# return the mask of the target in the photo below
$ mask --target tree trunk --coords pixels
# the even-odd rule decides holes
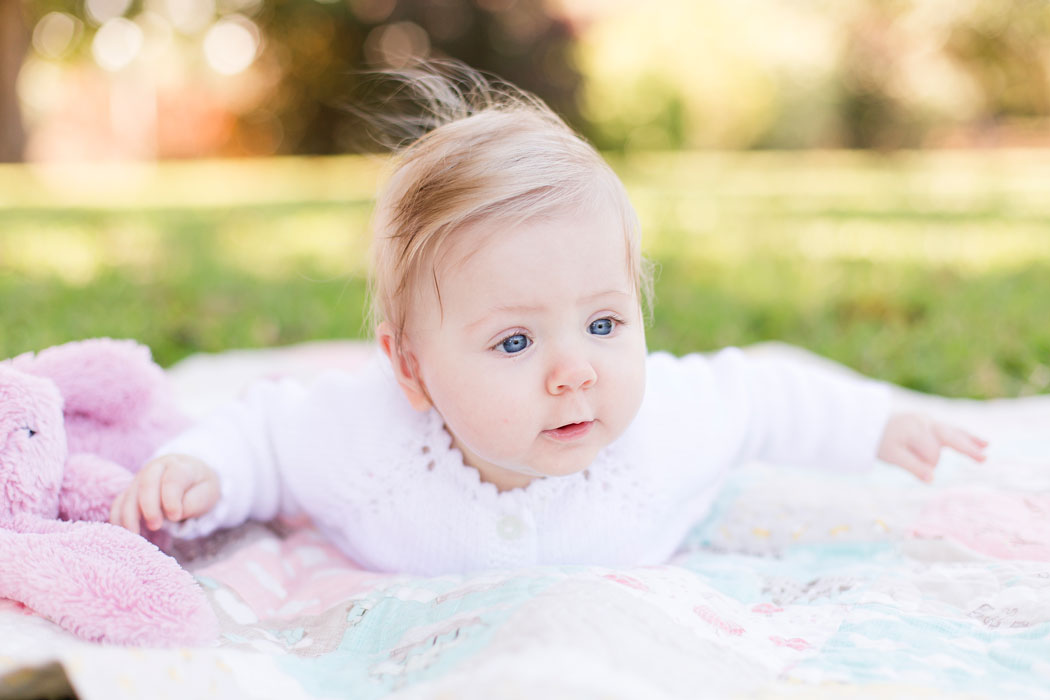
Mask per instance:
[[[0,162],[22,161],[25,142],[25,135],[22,124],[21,113],[16,90],[16,83],[27,46],[27,33],[21,0],[0,0]]]

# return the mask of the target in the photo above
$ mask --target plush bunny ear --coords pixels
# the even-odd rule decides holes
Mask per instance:
[[[91,419],[103,425],[133,423],[156,399],[157,394],[164,391],[165,383],[163,371],[153,362],[148,348],[130,340],[115,340],[107,338],[95,338],[52,347],[35,354],[23,354],[10,361],[14,367],[28,373],[46,377],[55,382],[64,398],[67,421],[72,417]]]
[[[132,471],[137,471],[156,448],[186,427],[187,420],[178,409],[164,371],[151,360],[149,349],[133,341],[99,338],[73,342],[49,348],[34,355],[22,355],[10,361],[11,366],[28,373],[49,378],[57,385],[65,401],[64,417],[69,453],[89,452],[115,462]]]
[[[0,487],[0,513],[30,513],[43,517],[53,518],[58,516],[59,495],[67,454],[67,438],[63,423],[62,398],[53,382],[45,378],[23,373],[4,363],[0,365]]]
[[[164,646],[208,644],[216,638],[219,627],[210,603],[191,575],[145,539],[110,524],[22,519],[10,523],[11,529],[0,529],[0,584],[0,596],[20,602],[84,639],[136,646]]]

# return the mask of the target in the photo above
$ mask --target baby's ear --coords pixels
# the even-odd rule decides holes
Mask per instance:
[[[413,408],[420,411],[428,410],[432,405],[419,374],[418,363],[403,336],[400,345],[393,328],[388,322],[384,321],[378,325],[376,332],[377,339],[381,348],[389,359],[395,376],[404,394]]]

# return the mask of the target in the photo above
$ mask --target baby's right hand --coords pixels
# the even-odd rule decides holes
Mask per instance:
[[[212,469],[199,459],[185,455],[165,455],[149,462],[137,473],[129,486],[113,502],[110,512],[110,522],[138,534],[140,530],[140,516],[149,530],[158,530],[165,520],[176,522],[205,514],[217,503],[220,493],[219,479]]]

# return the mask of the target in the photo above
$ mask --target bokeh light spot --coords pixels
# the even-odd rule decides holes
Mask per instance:
[[[349,0],[353,14],[360,20],[365,23],[372,24],[377,24],[387,19],[393,11],[396,4],[396,0]]]
[[[82,25],[79,20],[68,14],[60,12],[50,12],[41,18],[34,28],[32,39],[32,44],[35,50],[43,57],[53,59],[61,58],[70,48]]]
[[[152,0],[149,8],[167,17],[178,31],[188,35],[196,34],[209,25],[214,18],[216,9],[214,0]]]
[[[497,13],[507,11],[516,5],[516,0],[475,0],[478,7],[489,12]]]
[[[98,65],[109,71],[118,71],[132,62],[139,53],[143,44],[143,34],[141,28],[133,22],[122,17],[118,17],[109,20],[99,28],[92,44],[92,53]]]
[[[122,16],[128,9],[132,0],[86,0],[84,7],[88,18],[97,24],[102,25],[112,19]]]
[[[473,22],[472,10],[465,0],[441,0],[428,3],[423,7],[422,14],[423,23],[432,37],[440,43],[454,41],[464,36],[471,30]]]
[[[66,84],[60,64],[53,61],[29,57],[23,64],[17,80],[17,93],[28,117],[33,117],[53,110],[62,103],[66,90]]]
[[[173,46],[174,31],[169,20],[165,17],[151,10],[146,10],[137,16],[134,21],[142,29],[144,39],[142,57],[144,61],[156,64],[164,60]]]
[[[263,0],[218,0],[217,5],[217,9],[221,15],[227,15],[237,13],[247,15],[255,15],[263,6]]]
[[[364,47],[365,56],[370,64],[395,68],[403,68],[415,59],[428,57],[430,49],[430,40],[425,30],[417,24],[410,22],[399,22],[374,28],[366,39]]]
[[[205,57],[209,65],[217,72],[224,75],[234,75],[243,71],[251,65],[257,54],[261,35],[255,24],[243,16],[235,15],[221,20],[211,27],[205,37],[203,47]]]

